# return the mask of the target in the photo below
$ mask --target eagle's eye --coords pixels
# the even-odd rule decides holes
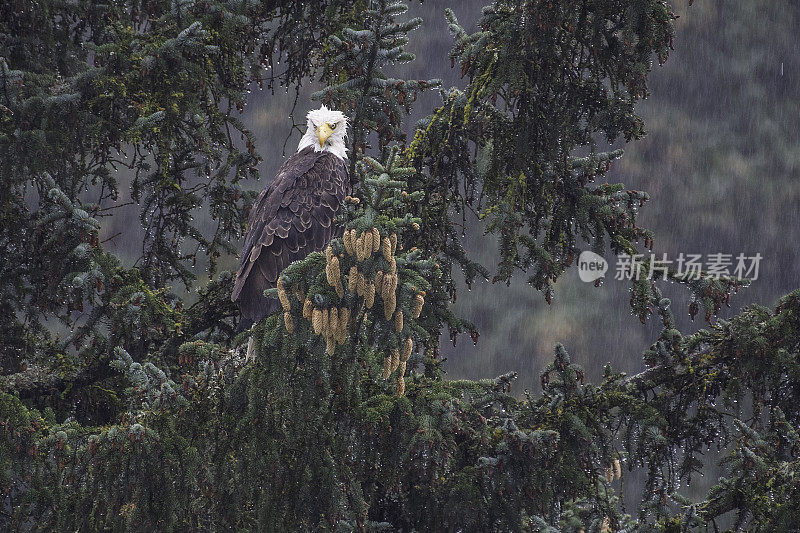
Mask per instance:
[[[333,123],[335,124],[328,124],[331,129],[336,129],[337,123]]]

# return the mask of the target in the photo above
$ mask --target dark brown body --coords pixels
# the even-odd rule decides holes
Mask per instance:
[[[276,299],[263,297],[263,290],[275,287],[280,272],[292,262],[303,258],[313,251],[322,251],[335,235],[336,229],[333,220],[351,189],[345,161],[328,152],[315,152],[311,146],[296,153],[283,164],[271,185],[259,195],[251,210],[244,245],[231,299],[238,303],[243,318],[238,330],[243,330],[277,310],[280,305]]]

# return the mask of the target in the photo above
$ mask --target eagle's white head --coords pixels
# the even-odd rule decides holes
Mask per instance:
[[[327,151],[342,159],[346,159],[347,148],[345,144],[348,119],[342,112],[329,109],[324,105],[319,109],[310,111],[307,115],[307,130],[301,139],[298,148],[298,152],[309,146],[313,146],[315,151]]]

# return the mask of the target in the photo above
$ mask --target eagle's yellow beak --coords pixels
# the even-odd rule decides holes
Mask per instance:
[[[327,139],[328,139],[333,132],[332,128],[326,123],[324,123],[318,127],[317,132],[320,147],[322,147]]]

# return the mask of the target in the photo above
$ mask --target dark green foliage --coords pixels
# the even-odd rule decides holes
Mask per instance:
[[[387,154],[387,147],[391,142],[405,143],[406,136],[402,128],[403,115],[409,113],[420,92],[440,85],[441,80],[408,80],[393,78],[385,70],[394,64],[412,62],[416,56],[404,49],[408,41],[407,35],[422,24],[422,19],[398,20],[408,9],[406,3],[390,0],[379,0],[370,4],[358,26],[345,28],[340,35],[330,35],[323,66],[322,80],[328,85],[311,96],[350,115],[352,131],[350,135],[352,148],[350,174],[354,175],[355,161],[370,148],[370,135],[374,133],[377,137],[377,147],[384,158]]]
[[[451,58],[468,78],[464,89],[442,90],[443,103],[418,125],[406,146],[402,120],[418,93],[439,83],[391,78],[392,64],[414,59],[403,47],[421,21],[405,19],[402,2],[174,2],[100,4],[47,2],[35,10],[22,1],[0,7],[0,113],[2,242],[8,250],[0,275],[4,368],[0,383],[0,527],[53,530],[450,531],[675,531],[712,526],[731,517],[743,529],[784,530],[797,521],[800,370],[800,292],[787,295],[774,311],[757,307],[686,338],[676,330],[669,302],[652,279],[633,283],[631,305],[642,320],[655,313],[664,327],[645,357],[646,371],[630,377],[607,370],[601,385],[588,384],[561,344],[542,376],[541,394],[511,395],[514,373],[483,381],[444,380],[438,349],[440,333],[476,332],[450,310],[456,266],[471,280],[490,271],[465,255],[456,218],[473,208],[502,245],[495,280],[507,282],[518,269],[549,299],[553,285],[585,243],[597,251],[637,253],[637,240],[652,248],[654,236],[635,222],[647,194],[601,181],[620,152],[597,152],[596,142],[643,135],[633,104],[645,95],[651,58],[666,59],[673,33],[669,6],[661,1],[499,1],[484,9],[477,34],[468,35],[448,11],[455,42]],[[338,219],[345,236],[285,269],[275,290],[284,310],[253,327],[256,362],[244,362],[244,334],[234,340],[229,273],[217,273],[189,306],[166,283],[193,280],[192,266],[202,250],[213,264],[241,231],[248,196],[239,190],[240,181],[255,174],[254,140],[233,114],[245,104],[248,83],[296,85],[316,73],[326,87],[314,97],[351,114],[351,177],[357,186]],[[127,268],[99,242],[99,232],[121,201],[116,167],[131,171],[131,198],[140,204],[144,248],[137,268]],[[725,451],[728,473],[697,503],[680,496],[680,484],[701,470],[700,455],[713,448]],[[710,318],[737,284],[705,276],[688,284]],[[644,473],[644,492],[632,518],[615,494],[630,470]],[[201,209],[210,212],[216,233],[204,236],[192,220]],[[47,319],[56,317],[70,331],[59,336]]]
[[[673,358],[680,363],[654,365],[643,374],[627,377],[609,373],[600,387],[583,383],[582,372],[558,345],[554,362],[543,374],[544,394],[519,400],[507,393],[514,375],[480,382],[435,380],[419,375],[410,378],[405,397],[384,393],[379,375],[380,355],[369,349],[358,354],[339,350],[330,358],[320,356],[324,351],[286,334],[277,315],[259,325],[260,364],[241,367],[241,360],[225,358],[217,372],[212,360],[204,359],[176,385],[151,364],[140,365],[120,351],[120,364],[133,387],[131,410],[122,423],[95,433],[72,422],[57,424],[26,408],[12,395],[3,396],[4,462],[32,476],[31,484],[51,490],[29,491],[14,500],[22,516],[55,506],[63,512],[41,514],[42,522],[67,528],[103,527],[219,529],[352,528],[378,529],[382,521],[404,529],[537,530],[536,524],[589,526],[607,519],[613,528],[634,522],[619,512],[613,491],[614,459],[622,458],[626,470],[641,464],[653,468],[654,479],[646,493],[654,496],[653,505],[640,521],[666,530],[669,524],[699,525],[736,509],[747,526],[771,532],[796,519],[798,422],[797,394],[800,294],[792,293],[773,312],[756,306],[732,321],[685,338],[674,339]],[[710,490],[707,501],[691,504],[670,493],[678,479],[691,470],[690,454],[730,444],[729,477]],[[739,421],[729,419],[746,399],[764,406],[761,415]],[[672,333],[667,328],[653,350],[659,350]],[[686,411],[715,415],[685,418]],[[27,511],[20,503],[37,494]],[[715,428],[713,439],[696,437]]]
[[[763,531],[785,530],[797,520],[797,507],[788,503],[797,498],[798,437],[796,429],[800,423],[798,378],[800,374],[800,291],[782,298],[774,312],[759,306],[750,307],[730,321],[685,338],[673,329],[669,310],[662,310],[665,326],[659,340],[644,356],[651,369],[627,381],[647,401],[649,412],[641,411],[631,418],[636,421],[627,432],[626,439],[639,463],[654,472],[654,465],[662,465],[656,483],[651,480],[654,513],[666,513],[663,499],[676,489],[680,478],[689,479],[701,470],[700,454],[711,448],[724,449],[731,445],[723,462],[730,474],[710,490],[707,501],[695,504],[687,503],[686,520],[695,526],[718,518],[730,511],[735,511],[738,523]],[[681,454],[676,454],[675,442],[681,443]]]
[[[412,187],[426,192],[429,202],[419,208],[427,233],[424,248],[447,258],[448,265],[457,264],[464,270],[468,281],[489,271],[466,258],[459,236],[463,229],[465,211],[471,210],[487,221],[487,231],[499,236],[500,256],[493,282],[508,282],[517,270],[529,273],[528,281],[551,302],[552,285],[573,262],[585,242],[602,255],[608,245],[613,253],[638,254],[634,243],[641,240],[652,251],[654,234],[637,225],[637,211],[649,198],[646,193],[626,189],[622,184],[600,183],[622,151],[596,152],[598,140],[637,139],[643,134],[641,119],[634,113],[633,103],[647,95],[646,78],[654,55],[663,63],[671,47],[673,15],[665,1],[655,1],[591,2],[579,7],[568,2],[500,2],[484,8],[478,32],[469,36],[451,11],[446,12],[455,43],[450,58],[470,80],[464,91],[454,88],[442,93],[443,105],[419,125],[408,158],[420,172]],[[736,284],[733,280],[714,281],[706,277],[692,291],[709,316],[716,313]],[[633,290],[631,306],[643,322],[653,312],[647,305],[654,286],[644,278]],[[581,148],[590,150],[590,156],[577,156]],[[646,256],[645,274],[654,267]],[[456,286],[448,279],[447,288],[453,294]],[[669,278],[681,281],[670,268]]]
[[[143,244],[138,262],[144,281],[157,289],[176,279],[188,285],[197,277],[191,266],[206,257],[213,275],[218,256],[235,252],[229,241],[240,235],[249,198],[240,188],[240,181],[254,176],[259,156],[254,152],[253,138],[235,115],[242,110],[249,84],[296,83],[312,70],[312,42],[345,24],[358,6],[348,2],[244,2],[175,0],[151,2],[33,2],[22,0],[3,3],[0,12],[0,174],[2,180],[0,244],[6,253],[0,271],[0,300],[3,306],[0,328],[4,334],[4,367],[11,368],[30,355],[28,333],[43,334],[38,322],[52,313],[73,328],[83,321],[70,312],[83,309],[104,289],[92,257],[98,248],[98,222],[107,219],[130,201],[139,209]],[[214,233],[204,234],[192,220],[199,211],[210,212]],[[119,172],[133,176],[129,191],[120,190]],[[279,73],[272,66],[276,56],[284,60]]]
[[[500,236],[501,256],[495,281],[508,282],[516,269],[532,270],[529,281],[550,298],[551,284],[572,262],[582,239],[602,253],[607,234],[614,252],[624,251],[631,240],[642,238],[648,243],[652,236],[636,226],[636,210],[647,198],[646,194],[615,187],[590,185],[598,178],[602,178],[620,152],[596,154],[587,158],[573,158],[576,148],[587,146],[594,148],[598,134],[613,142],[620,134],[628,140],[642,135],[641,121],[633,112],[633,103],[646,94],[645,81],[653,52],[665,59],[671,34],[671,14],[664,3],[652,2],[595,3],[591,10],[575,8],[566,3],[528,2],[499,3],[484,9],[477,33],[470,35],[461,27],[452,11],[447,11],[451,29],[456,41],[450,58],[470,80],[466,88],[443,93],[444,105],[421,125],[411,149],[411,159],[430,173],[422,177],[419,186],[443,197],[443,204],[477,209],[489,222],[488,229]],[[427,212],[424,220],[432,226],[431,241],[458,247],[457,234],[447,215],[441,208]]]

